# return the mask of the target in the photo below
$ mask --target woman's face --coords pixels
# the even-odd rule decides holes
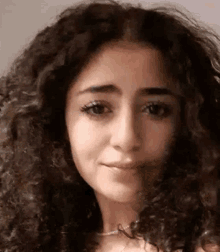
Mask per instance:
[[[67,94],[66,113],[66,124],[74,162],[79,172],[86,182],[94,189],[96,196],[101,195],[114,201],[128,203],[134,201],[138,192],[142,190],[144,185],[151,184],[166,160],[179,124],[179,103],[175,94],[176,90],[173,84],[166,75],[161,55],[157,50],[123,42],[103,47],[100,53],[94,57],[78,77]]]

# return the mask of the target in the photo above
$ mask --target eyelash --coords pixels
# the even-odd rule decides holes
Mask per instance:
[[[97,118],[103,116],[101,117],[106,116],[106,113],[103,113],[105,114],[101,113],[99,114],[91,113],[91,110],[94,110],[94,108],[98,108],[99,107],[100,109],[100,106],[103,110],[106,106],[107,107],[103,102],[99,101],[92,101],[94,102],[89,103],[91,104],[85,105],[79,110],[82,112],[87,114],[92,117],[96,117]],[[112,112],[107,112],[107,113],[111,113]]]
[[[169,104],[162,102],[159,101],[155,102],[150,102],[146,105],[145,105],[143,110],[142,111],[145,109],[148,109],[148,114],[151,114],[151,116],[155,119],[163,119],[167,117],[171,114],[172,110],[171,104],[170,106]],[[102,112],[107,106],[100,101],[94,101],[89,104],[84,106],[79,110],[84,113],[94,118],[98,118],[106,116],[109,112],[110,113],[112,112],[108,109],[109,111],[105,113],[105,112],[98,113],[94,113],[94,110],[96,108],[102,109]],[[156,108],[156,111],[153,112],[153,111],[150,112],[150,108],[152,110],[153,107],[154,111]],[[157,113],[156,114],[152,114],[153,113]],[[92,111],[93,109],[93,112],[90,111]]]

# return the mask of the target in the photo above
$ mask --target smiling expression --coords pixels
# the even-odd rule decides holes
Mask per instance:
[[[82,177],[94,190],[97,195],[101,195],[118,202],[131,202],[135,200],[137,193],[143,189],[143,184],[154,180],[165,161],[179,124],[179,102],[176,95],[177,91],[175,87],[167,76],[160,52],[154,49],[124,42],[106,46],[95,56],[79,75],[67,94],[66,113],[66,123],[73,159],[78,170]],[[145,179],[138,171],[137,166],[145,164]]]

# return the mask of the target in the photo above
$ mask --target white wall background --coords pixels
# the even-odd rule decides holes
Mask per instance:
[[[0,0],[0,76],[6,73],[10,65],[15,58],[33,38],[37,32],[46,26],[49,25],[62,10],[71,5],[83,1],[81,0]],[[220,34],[220,0],[172,0],[168,1],[152,0],[117,0],[121,2],[127,2],[136,4],[139,3],[144,7],[152,3],[174,3],[181,7],[182,6],[189,10],[198,19],[206,23],[214,29]]]

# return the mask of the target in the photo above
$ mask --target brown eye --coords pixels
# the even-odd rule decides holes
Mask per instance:
[[[95,105],[90,107],[89,107],[87,111],[88,112],[89,111],[93,114],[97,114],[95,115],[99,114],[103,114],[105,111],[105,107],[101,105]]]
[[[148,112],[154,115],[162,116],[165,112],[165,111],[164,107],[163,107],[159,105],[150,105],[148,110],[150,111]]]
[[[85,105],[85,106],[81,108],[81,111],[91,116],[97,117],[102,116],[103,116],[108,113],[110,113],[110,110],[107,108],[108,107],[100,102],[95,101],[89,104],[90,105]]]
[[[151,103],[147,104],[144,108],[144,111],[148,114],[154,117],[160,119],[158,118],[163,118],[168,116],[170,114],[171,110],[170,106],[167,104],[159,102],[155,102],[157,103]]]

